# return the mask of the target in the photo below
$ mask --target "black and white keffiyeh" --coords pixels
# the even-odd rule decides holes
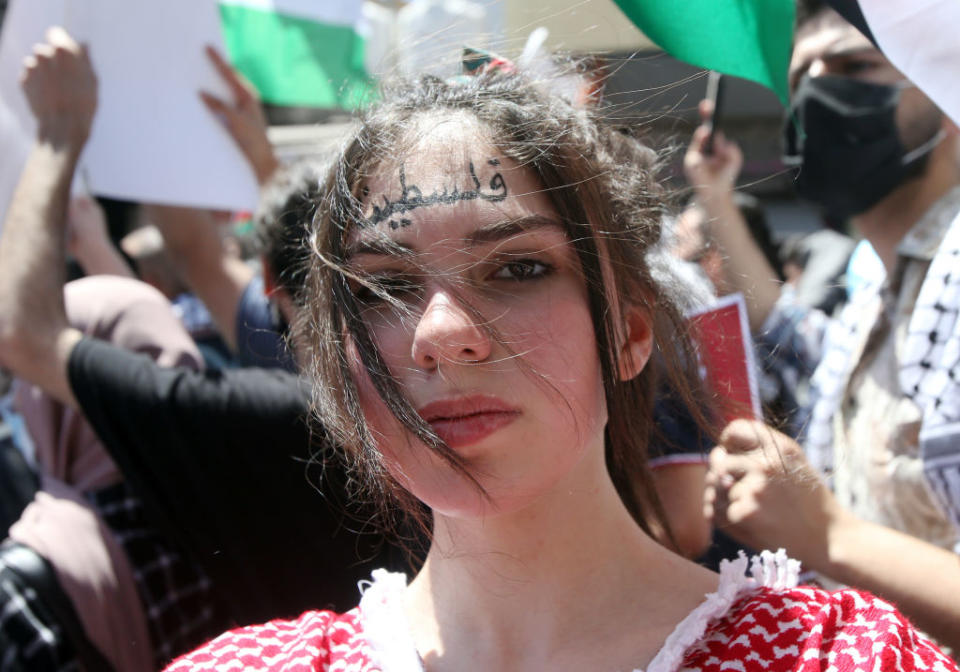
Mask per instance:
[[[953,524],[960,530],[960,319],[960,215],[956,215],[950,223],[925,276],[909,321],[898,374],[900,390],[923,411],[919,436],[920,454],[927,480]],[[816,394],[805,446],[811,463],[829,476],[833,467],[833,417],[839,411],[845,390],[857,361],[855,354],[862,351],[870,330],[862,328],[864,321],[874,322],[884,308],[878,286],[861,290],[827,331],[823,358],[812,380]]]
[[[960,215],[953,222],[932,262],[921,289],[909,324],[904,350],[905,356],[899,371],[900,384],[905,394],[924,410],[919,437],[921,454],[927,479],[956,526],[960,527],[960,319]]]

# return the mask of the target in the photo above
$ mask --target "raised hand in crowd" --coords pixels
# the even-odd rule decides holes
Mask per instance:
[[[831,523],[842,514],[842,510],[819,475],[806,460],[802,448],[792,439],[760,422],[738,419],[726,427],[720,436],[718,446],[711,451],[705,498],[705,515],[741,541],[754,548],[788,548],[791,556],[801,560],[808,567],[825,567],[826,535]]]
[[[45,35],[48,42],[36,45],[32,54],[25,59],[21,84],[37,124],[37,140],[41,143],[49,143],[55,147],[77,150],[83,146],[89,136],[97,102],[97,81],[85,46],[79,44],[61,27],[51,27]]]
[[[704,122],[695,130],[684,158],[684,172],[697,200],[712,201],[732,200],[736,183],[743,165],[744,157],[737,143],[728,139],[722,131],[717,130],[713,136],[712,149],[709,153],[704,150],[712,129]],[[697,110],[703,120],[709,119],[713,111],[713,103],[708,100],[702,100]]]
[[[88,196],[76,196],[70,202],[68,213],[67,236],[67,250],[76,260],[87,275],[115,275],[129,277],[134,277],[133,271],[110,239],[105,214],[96,200]]]
[[[97,103],[97,82],[85,46],[79,44],[61,28],[53,27],[47,31],[47,42],[36,46],[33,53],[25,59],[22,86],[37,124],[37,138],[39,143],[66,150],[76,156],[88,138],[91,129]],[[109,239],[104,216],[97,203],[88,197],[79,197],[70,204],[69,215],[68,250],[88,274],[106,274],[132,276],[132,272]]]
[[[734,190],[743,162],[743,155],[737,144],[729,140],[719,130],[714,134],[712,151],[706,151],[706,144],[710,135],[710,128],[705,123],[696,129],[684,158],[684,171],[694,195],[691,206],[703,209],[710,238],[718,244],[726,258],[723,274],[729,289],[745,294],[751,330],[759,330],[780,295],[781,287],[780,279],[751,235],[747,223],[734,199]],[[711,102],[703,100],[699,109],[702,118],[708,119],[712,112]]]
[[[800,560],[804,567],[836,581],[870,591],[895,603],[918,626],[955,651],[960,650],[960,605],[955,598],[960,592],[960,556],[903,533],[861,519],[844,509],[806,458],[802,448],[791,438],[757,421],[737,420],[726,427],[710,456],[704,511],[717,527],[753,548],[785,548],[790,556]]]
[[[97,81],[86,47],[79,44],[62,28],[51,28],[47,33],[47,42],[37,45],[26,61],[21,83],[37,123],[36,140],[9,208],[0,240],[0,362],[17,375],[39,385],[61,401],[72,403],[73,399],[65,373],[64,362],[80,335],[68,326],[63,300],[65,232],[71,185],[78,158],[89,136],[97,104]]]
[[[267,136],[267,122],[257,91],[250,82],[225,61],[218,51],[212,47],[207,47],[207,54],[222,79],[229,87],[233,100],[226,101],[204,91],[199,92],[204,103],[223,123],[247,159],[254,171],[260,185],[266,184],[274,174],[279,165]]]

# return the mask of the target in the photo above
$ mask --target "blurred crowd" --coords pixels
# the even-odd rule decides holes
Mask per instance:
[[[212,48],[207,55],[232,96],[203,95],[204,102],[233,138],[261,187],[260,206],[251,214],[147,203],[123,204],[70,193],[77,152],[33,152],[0,231],[0,514],[5,540],[0,548],[0,670],[154,670],[234,625],[296,615],[309,608],[354,606],[357,583],[378,567],[409,569],[422,560],[425,540],[352,496],[352,474],[311,416],[311,393],[298,374],[302,353],[297,341],[311,223],[327,165],[321,160],[282,163],[269,140],[258,92]],[[723,296],[743,294],[750,364],[763,417],[717,418],[716,436],[702,435],[681,401],[664,388],[655,405],[654,484],[666,514],[660,541],[712,569],[739,552],[783,548],[802,563],[807,581],[864,588],[888,599],[943,646],[960,648],[960,429],[959,369],[942,347],[956,338],[960,241],[960,130],[870,42],[829,8],[801,2],[790,73],[792,98],[785,116],[785,159],[802,167],[796,184],[799,195],[847,227],[781,237],[757,198],[737,188],[744,158],[735,139],[712,127],[713,103],[705,100],[682,162],[686,182],[664,212],[662,241],[652,253],[692,310],[708,309]],[[54,27],[25,65],[22,84],[41,133],[52,133],[54,146],[80,149],[97,101],[97,81],[81,45]]]

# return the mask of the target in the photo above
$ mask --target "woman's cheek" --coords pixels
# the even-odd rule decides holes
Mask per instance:
[[[384,465],[402,482],[406,480],[400,476],[401,469],[398,461],[400,446],[409,443],[407,431],[390,410],[379,394],[368,371],[361,361],[360,355],[352,341],[347,344],[347,353],[350,370],[357,389],[359,403],[372,438],[384,461]]]
[[[534,339],[541,344],[540,348],[530,348],[531,363],[535,369],[546,374],[562,398],[562,406],[569,408],[573,414],[573,422],[582,430],[591,431],[594,426],[606,424],[606,408],[600,362],[597,356],[596,332],[585,299],[572,291],[562,300],[556,300],[547,305],[546,313],[540,315],[537,323],[541,325]]]
[[[384,430],[386,418],[393,416],[380,396],[367,369],[362,362],[360,354],[351,339],[347,346],[347,355],[352,378],[356,385],[359,401],[366,423],[376,438]]]

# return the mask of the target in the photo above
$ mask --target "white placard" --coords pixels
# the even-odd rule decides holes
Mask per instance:
[[[204,45],[211,44],[224,51],[216,0],[167,0],[147,3],[124,0],[12,0],[0,38],[0,146],[3,150],[0,196],[0,211],[4,212],[24,158],[34,127],[17,81],[24,57],[49,25],[59,24],[88,45],[99,80],[99,105],[91,137],[81,162],[81,169],[93,194],[130,200],[219,209],[254,209],[257,198],[257,184],[251,169],[224,128],[203,105],[197,94],[202,89],[226,98],[230,94],[204,53]]]

